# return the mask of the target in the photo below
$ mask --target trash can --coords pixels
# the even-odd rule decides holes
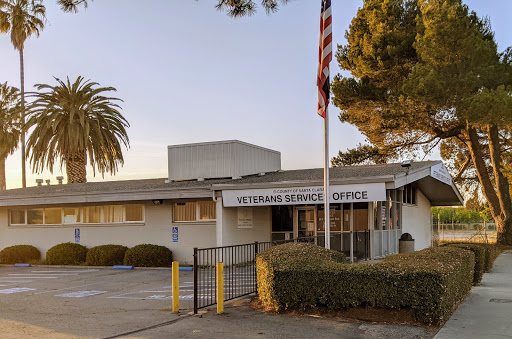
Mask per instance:
[[[414,252],[414,240],[410,234],[408,233],[403,233],[399,240],[399,253],[409,253]]]

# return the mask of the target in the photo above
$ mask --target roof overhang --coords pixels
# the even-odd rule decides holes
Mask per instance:
[[[90,192],[77,194],[70,192],[48,195],[38,195],[15,196],[0,200],[0,207],[15,206],[53,205],[56,204],[74,204],[97,203],[137,201],[160,199],[177,199],[200,198],[212,198],[212,193],[209,187],[203,188],[191,188],[146,190],[130,191],[98,192]]]
[[[430,201],[432,206],[458,206],[463,205],[464,201],[458,189],[452,180],[447,181],[450,183],[440,181],[432,176],[432,167],[442,163],[440,162],[427,167],[409,173],[398,175],[395,179],[395,188],[401,187],[413,182]]]

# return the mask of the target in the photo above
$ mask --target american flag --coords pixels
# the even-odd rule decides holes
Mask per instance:
[[[326,111],[329,101],[329,84],[330,86],[329,77],[329,64],[332,59],[332,28],[331,5],[331,0],[322,0],[321,12],[320,29],[319,52],[319,65],[317,78],[318,96],[318,114],[324,118],[325,118]]]

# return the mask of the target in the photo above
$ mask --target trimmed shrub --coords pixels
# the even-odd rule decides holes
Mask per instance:
[[[120,245],[114,245],[110,244],[106,245],[97,246],[90,248],[87,253],[86,260],[86,265],[95,266],[105,266],[122,265],[124,260],[125,254],[128,249],[128,247]]]
[[[46,263],[49,265],[78,265],[82,264],[86,261],[87,249],[85,246],[79,244],[73,243],[68,242],[59,244],[49,249],[46,254]]]
[[[490,272],[493,266],[495,260],[501,252],[495,244],[490,244],[478,242],[472,242],[468,241],[464,242],[459,241],[455,241],[453,242],[449,242],[445,244],[445,246],[454,245],[469,245],[474,246],[472,245],[477,245],[485,249],[485,251],[484,272]]]
[[[391,256],[377,264],[345,264],[332,260],[314,260],[309,264],[310,259],[309,250],[315,251],[315,245],[305,244],[310,247],[295,248],[300,244],[287,244],[271,248],[257,256],[257,274],[259,298],[264,305],[279,310],[290,308],[304,309],[311,307],[322,306],[332,309],[339,309],[353,307],[370,307],[396,309],[408,308],[413,310],[416,320],[428,324],[438,324],[446,320],[471,289],[473,278],[474,256],[472,252],[460,248],[448,247],[428,249],[418,252]],[[306,265],[299,258],[283,253],[288,251],[299,254],[304,260]]]
[[[35,247],[31,245],[14,245],[16,246],[5,247],[0,253],[0,263],[5,264],[27,263],[31,261],[36,261],[41,259],[41,254],[39,250]]]
[[[473,252],[475,257],[474,270],[473,285],[478,285],[480,282],[485,271],[486,266],[486,262],[488,262],[490,256],[489,251],[485,247],[475,243],[455,243],[451,244],[447,244],[446,246],[451,246],[465,249],[469,250]]]
[[[127,250],[125,254],[124,261],[124,265],[129,265],[137,267],[171,267],[173,259],[172,258],[172,252],[169,248],[162,246],[150,244],[141,244]]]

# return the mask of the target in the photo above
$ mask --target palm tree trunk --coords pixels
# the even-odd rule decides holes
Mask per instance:
[[[86,175],[86,151],[79,151],[72,154],[65,155],[66,171],[68,180],[68,184],[75,183],[83,183],[87,182]]]
[[[21,133],[21,150],[22,172],[22,187],[26,187],[26,163],[25,134],[25,111],[24,88],[24,66],[23,47],[21,47],[19,51],[20,57],[20,69],[21,87],[20,85],[21,93],[21,122],[22,126]]]
[[[5,156],[0,156],[0,190],[6,190],[6,185],[5,168],[5,162],[7,157]]]

